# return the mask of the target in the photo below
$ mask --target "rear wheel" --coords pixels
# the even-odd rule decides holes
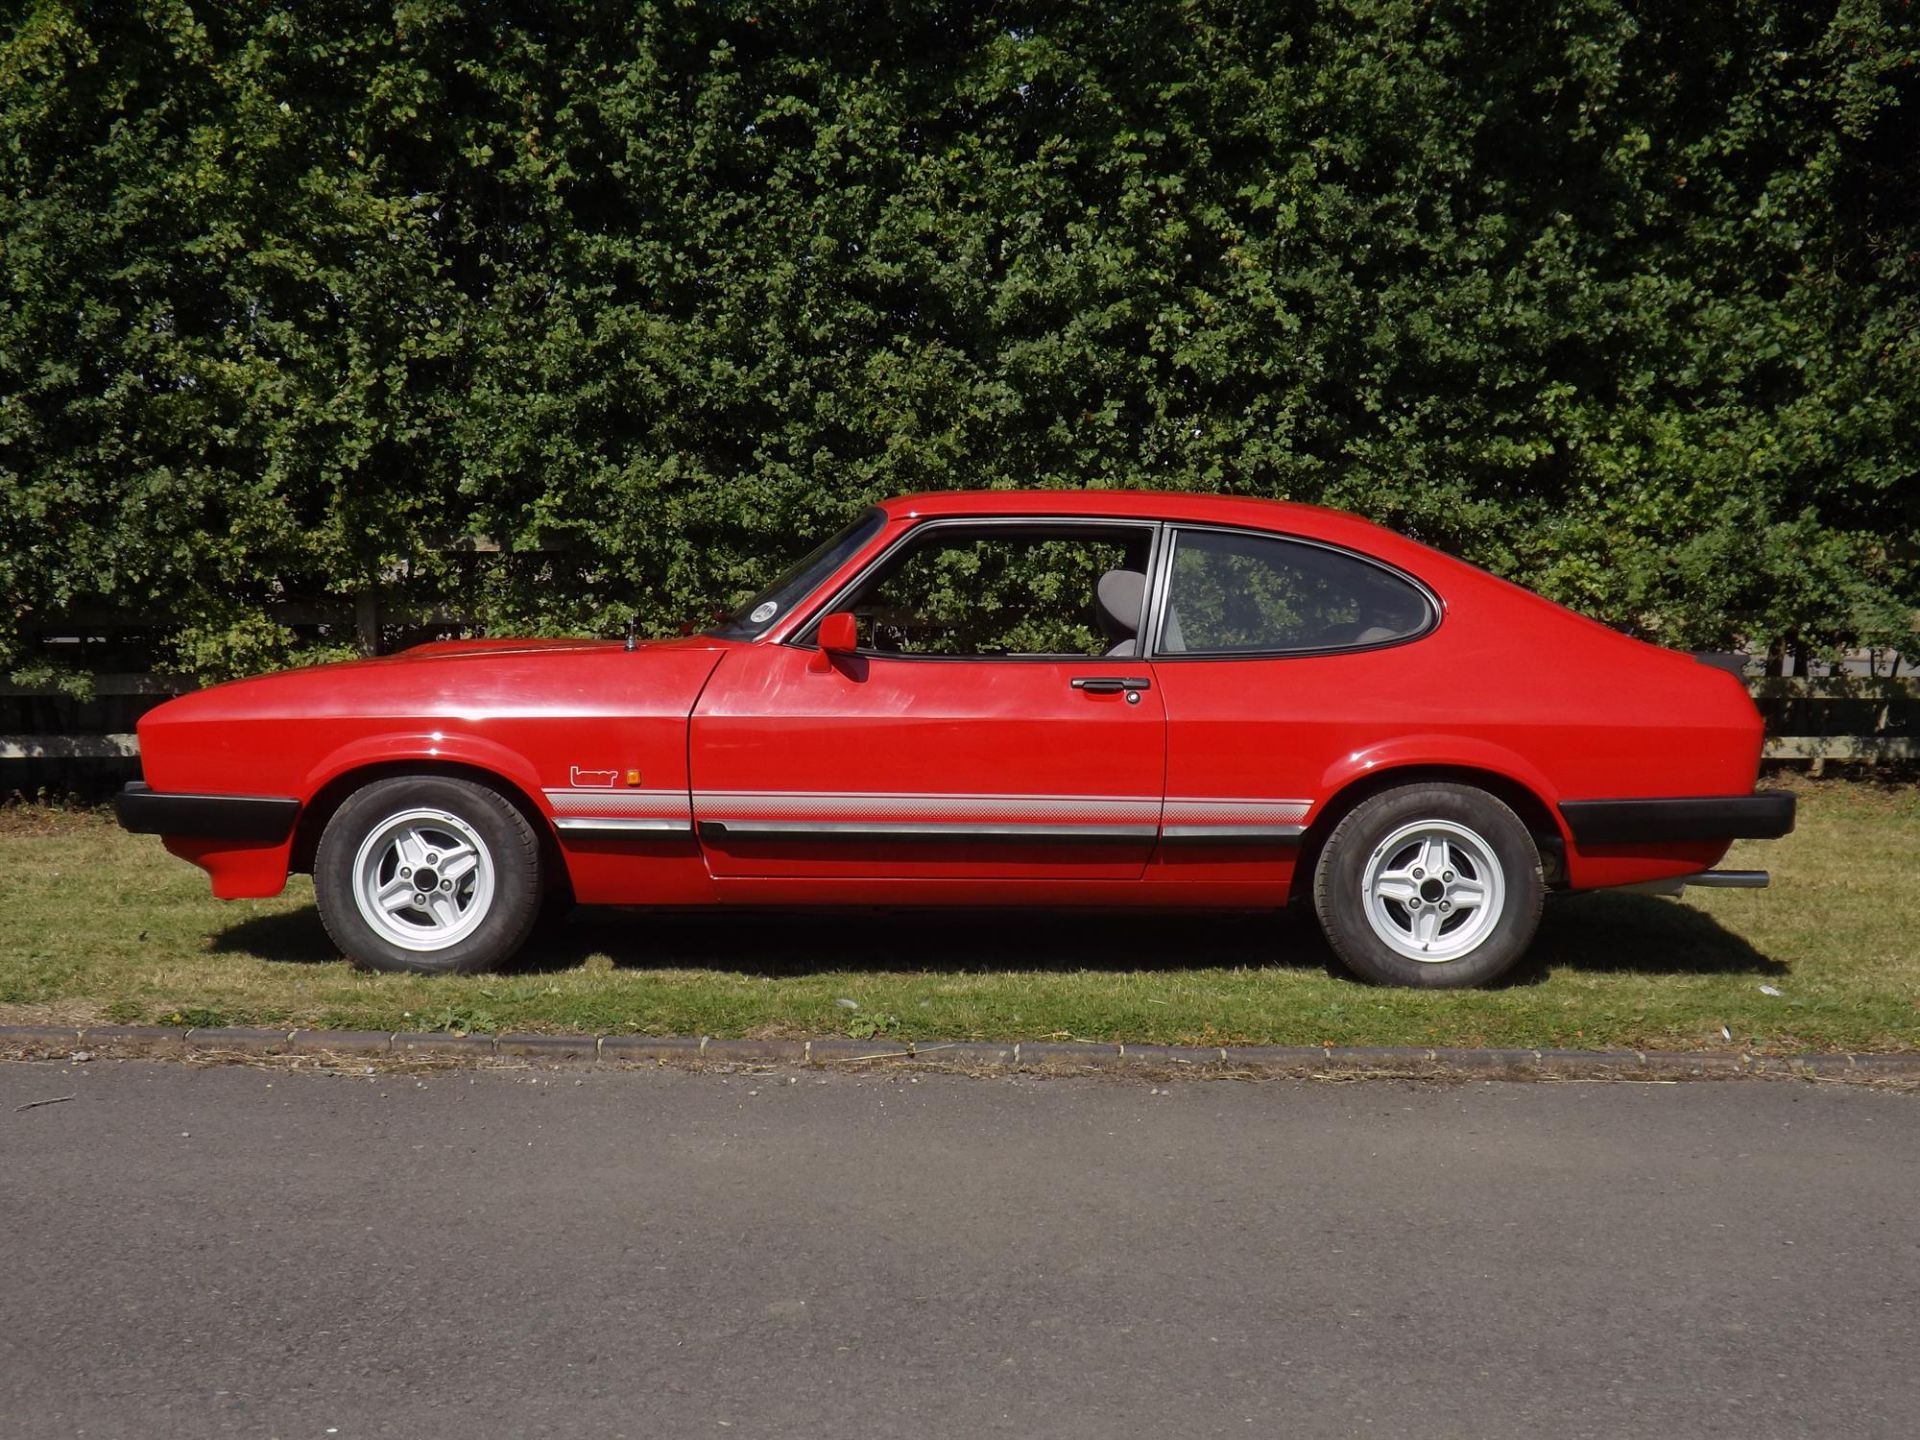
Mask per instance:
[[[1477,788],[1448,782],[1405,786],[1370,797],[1341,820],[1322,851],[1315,874],[1314,906],[1332,947],[1353,971],[1376,982],[1424,988],[1455,988],[1489,983],[1522,957],[1536,930],[1545,890],[1538,850],[1524,824],[1504,802]]]
[[[518,951],[539,916],[542,897],[538,837],[521,813],[499,793],[473,782],[439,776],[410,776],[378,781],[351,795],[328,822],[315,856],[314,879],[318,908],[330,936],[354,965],[365,969],[425,973],[476,973],[497,967]]]

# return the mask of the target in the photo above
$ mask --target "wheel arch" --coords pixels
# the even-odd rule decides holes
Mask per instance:
[[[550,819],[519,780],[485,764],[464,760],[424,756],[368,760],[339,770],[323,782],[303,806],[294,831],[289,869],[310,874],[322,833],[342,804],[355,792],[383,779],[418,776],[438,776],[478,783],[497,792],[520,812],[540,842],[541,871],[547,891],[571,893],[567,864]]]
[[[1290,888],[1290,900],[1310,899],[1314,873],[1327,840],[1343,818],[1372,796],[1408,785],[1432,782],[1463,784],[1487,792],[1511,808],[1533,836],[1550,888],[1564,884],[1566,833],[1552,806],[1532,785],[1504,771],[1468,764],[1407,761],[1368,768],[1350,776],[1318,807],[1302,841]]]

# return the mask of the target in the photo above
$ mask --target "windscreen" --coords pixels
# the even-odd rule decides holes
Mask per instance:
[[[843,529],[826,540],[781,574],[773,583],[734,610],[724,623],[708,632],[717,638],[755,639],[815,590],[823,581],[882,530],[887,518],[879,508],[869,508]]]

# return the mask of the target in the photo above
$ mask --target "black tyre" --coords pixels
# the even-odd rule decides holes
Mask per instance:
[[[369,970],[426,973],[478,973],[501,966],[519,950],[539,917],[542,900],[540,850],[536,834],[523,815],[498,792],[472,782],[440,776],[412,776],[377,781],[352,794],[328,822],[315,856],[314,879],[318,908],[329,935],[354,965]]]
[[[1459,988],[1489,983],[1509,970],[1523,956],[1536,931],[1545,890],[1538,850],[1525,825],[1506,804],[1486,792],[1458,783],[1423,783],[1383,792],[1362,802],[1339,822],[1322,850],[1314,876],[1314,907],[1335,953],[1356,974],[1379,983],[1424,988]]]

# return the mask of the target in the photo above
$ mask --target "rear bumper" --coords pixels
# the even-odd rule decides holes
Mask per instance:
[[[1789,792],[1765,791],[1743,796],[1562,801],[1559,809],[1577,846],[1646,843],[1700,842],[1778,838],[1793,830],[1797,797]]]
[[[129,783],[114,802],[119,825],[130,832],[185,838],[231,840],[275,845],[288,839],[300,809],[300,801],[293,798],[239,795],[221,795],[156,792],[142,782]]]

